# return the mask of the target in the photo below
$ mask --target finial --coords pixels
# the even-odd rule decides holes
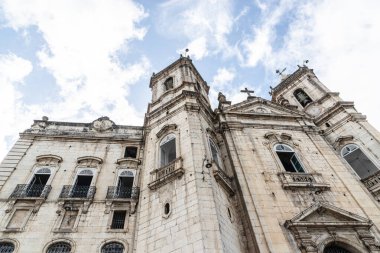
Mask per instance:
[[[286,70],[286,66],[281,72],[278,68],[276,71],[276,72],[279,76],[283,76],[283,72]]]
[[[240,92],[247,93],[249,99],[251,96],[252,98],[251,93],[255,93],[254,92],[253,90],[248,90],[246,87],[245,89],[240,91]]]

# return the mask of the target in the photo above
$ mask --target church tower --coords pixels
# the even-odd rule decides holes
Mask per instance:
[[[320,128],[321,134],[336,151],[345,160],[348,167],[352,168],[359,177],[365,183],[372,178],[377,177],[380,166],[379,162],[380,152],[380,137],[379,132],[368,123],[365,116],[356,110],[352,101],[345,101],[341,99],[338,92],[332,92],[324,85],[320,81],[311,69],[304,65],[292,74],[282,79],[279,85],[272,90],[272,101],[279,103],[288,107],[296,108],[304,113],[312,119],[316,126]],[[372,188],[371,192],[376,196],[380,193],[380,189],[375,191]]]
[[[152,92],[152,100],[148,107],[144,122],[145,136],[145,146],[143,170],[140,183],[141,189],[135,251],[142,252],[246,252],[242,225],[237,217],[238,213],[236,208],[235,193],[232,186],[232,172],[226,159],[222,155],[223,144],[219,139],[214,127],[215,116],[211,109],[208,96],[209,87],[195,68],[190,58],[182,57],[158,73],[152,75],[150,85]]]

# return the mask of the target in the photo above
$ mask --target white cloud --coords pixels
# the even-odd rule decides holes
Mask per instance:
[[[171,0],[160,5],[160,19],[158,23],[158,28],[163,35],[179,38],[186,37],[189,41],[186,47],[190,50],[189,54],[197,59],[201,59],[208,55],[222,52],[225,57],[234,54],[234,50],[227,41],[227,37],[232,30],[234,22],[232,1],[228,0],[195,0],[185,0],[181,1]]]
[[[264,12],[264,23],[259,26],[254,27],[254,36],[246,39],[242,42],[245,57],[241,60],[243,65],[253,67],[260,63],[270,72],[278,68],[287,67],[291,70],[297,64],[301,64],[306,59],[310,60],[309,66],[313,67],[318,76],[331,90],[341,92],[342,99],[355,101],[358,110],[368,116],[370,122],[380,129],[380,119],[376,110],[380,107],[380,100],[377,99],[377,95],[380,91],[380,86],[375,82],[378,78],[377,62],[380,57],[380,18],[377,14],[380,10],[380,2],[376,0],[369,0],[361,1],[359,5],[355,1],[333,0],[315,1],[294,2],[290,1],[282,1],[276,8],[268,8]],[[292,17],[284,37],[279,39],[284,42],[276,49],[275,41],[280,35],[276,33],[276,26],[288,22],[284,17],[288,9],[292,8]]]
[[[380,119],[378,115],[378,109],[380,105],[377,95],[380,91],[380,87],[377,83],[378,75],[378,59],[380,59],[380,18],[377,14],[380,10],[380,2],[375,0],[366,0],[358,4],[351,1],[336,0],[332,1],[317,1],[300,5],[297,11],[297,17],[290,25],[289,33],[285,39],[285,44],[283,48],[272,55],[271,59],[278,59],[284,65],[293,65],[297,62],[301,63],[303,59],[309,59],[310,63],[323,83],[333,91],[341,92],[341,97],[345,100],[354,100],[358,110],[364,114],[368,115],[369,121],[380,129]]]
[[[13,54],[9,54],[5,55],[0,55],[0,112],[2,125],[0,125],[0,159],[2,159],[11,146],[16,140],[18,131],[26,127],[24,118],[31,120],[21,101],[22,99],[22,95],[18,90],[18,86],[23,85],[24,78],[32,72],[32,64],[28,61]]]
[[[150,61],[144,56],[126,65],[120,62],[119,57],[121,53],[128,60],[129,45],[132,40],[142,40],[146,32],[145,28],[138,25],[147,15],[142,6],[131,1],[111,0],[86,0],[82,1],[70,0],[59,0],[52,2],[48,0],[32,0],[28,1],[14,0],[4,0],[1,4],[1,9],[6,25],[24,34],[32,27],[37,29],[43,38],[45,43],[37,53],[39,62],[37,63],[53,75],[59,88],[60,94],[59,102],[50,102],[44,105],[28,106],[28,110],[32,113],[34,118],[39,118],[43,115],[48,115],[51,120],[62,120],[88,122],[99,116],[107,115],[118,124],[142,125],[143,118],[127,100],[129,93],[129,86],[134,84],[150,71]],[[19,120],[28,121],[28,126],[32,123],[30,118],[24,119]],[[26,127],[17,129],[22,130]]]
[[[265,5],[261,5],[259,1],[258,4],[263,12],[263,23],[253,26],[252,30],[253,36],[243,39],[242,44],[242,49],[244,57],[241,60],[243,66],[254,67],[261,61],[266,61],[271,59],[272,51],[272,44],[275,39],[277,35],[276,32],[275,27],[280,21],[284,14],[285,14],[292,8],[293,4],[293,0],[283,0],[278,3],[272,8],[266,8]]]

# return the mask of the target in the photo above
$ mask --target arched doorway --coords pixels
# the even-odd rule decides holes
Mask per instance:
[[[352,253],[352,252],[338,245],[332,244],[333,245],[329,245],[324,249],[323,253]]]

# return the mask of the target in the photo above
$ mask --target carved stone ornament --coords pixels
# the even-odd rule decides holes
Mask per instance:
[[[113,121],[112,121],[107,117],[101,117],[96,120],[92,122],[91,128],[94,129],[99,132],[103,132],[108,130],[112,130],[115,124]]]
[[[324,251],[324,247],[333,242],[344,244],[348,247],[355,249],[354,252],[380,252],[378,243],[371,231],[373,224],[370,220],[337,207],[328,203],[327,202],[314,204],[291,219],[286,221],[283,225],[288,229],[289,229],[295,239],[298,246],[302,252],[309,253],[318,253]]]
[[[164,126],[163,126],[161,130],[156,134],[157,138],[160,138],[168,132],[177,129],[177,125],[175,124],[168,124]]]

